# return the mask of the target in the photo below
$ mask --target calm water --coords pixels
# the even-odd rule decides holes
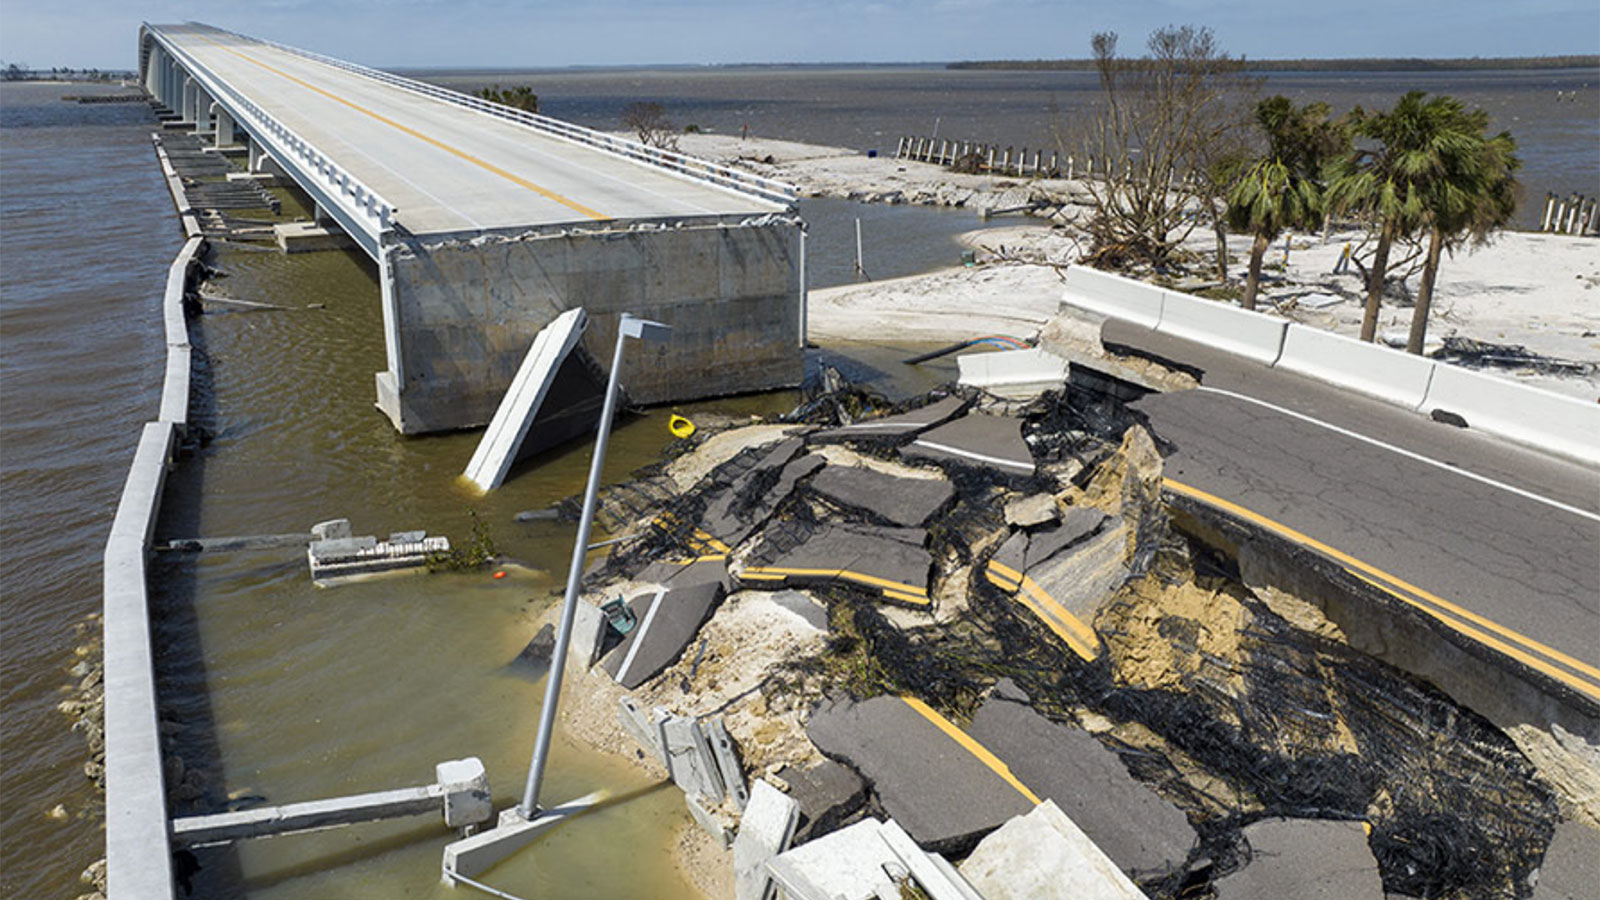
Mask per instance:
[[[523,775],[541,685],[506,666],[528,637],[527,618],[543,609],[570,546],[570,526],[512,524],[515,511],[543,506],[580,489],[588,449],[557,450],[488,499],[470,497],[455,480],[477,441],[474,434],[401,440],[372,407],[372,373],[383,365],[376,286],[368,263],[348,253],[282,255],[222,247],[215,292],[291,308],[253,313],[213,303],[196,328],[205,361],[196,411],[215,437],[174,471],[161,529],[164,536],[300,531],[320,519],[350,517],[361,534],[422,527],[461,539],[476,508],[504,551],[528,564],[503,582],[476,575],[404,578],[316,591],[296,552],[234,554],[165,562],[156,569],[164,715],[183,724],[171,746],[204,775],[205,803],[239,795],[281,802],[429,781],[435,761],[473,753],[485,759],[498,797],[514,797]],[[73,661],[73,625],[99,608],[99,554],[140,427],[156,410],[163,357],[159,298],[180,234],[149,146],[150,117],[144,106],[62,104],[57,97],[83,88],[0,84],[0,532],[7,549],[0,580],[0,896],[74,896],[79,871],[103,851],[96,795],[81,774],[84,746],[55,708]],[[564,72],[529,75],[549,113],[608,128],[627,101],[657,99],[682,123],[861,147],[884,147],[905,130],[1038,145],[1086,102],[1092,84],[1073,74],[969,73],[905,68]],[[671,827],[683,821],[681,795],[646,784],[633,771],[560,746],[553,762],[551,795],[564,798],[604,785],[629,799],[494,874],[496,881],[540,897],[683,896],[687,890],[668,865]],[[436,886],[439,832],[402,824],[262,842],[208,858],[199,883],[210,893],[273,897],[458,896]],[[1417,76],[1407,84],[1453,93],[1488,109],[1520,138],[1530,195],[1548,188],[1594,192],[1600,177],[1600,128],[1593,72]],[[868,272],[880,279],[956,262],[952,233],[978,226],[970,213],[806,201],[813,286],[851,281],[855,217],[863,218]],[[1348,104],[1386,105],[1402,88],[1379,76],[1276,76],[1271,87]],[[657,459],[668,440],[660,413],[625,422],[612,446],[609,477]],[[855,373],[914,391],[949,376],[948,368],[919,374],[893,364],[894,348],[850,347]],[[790,395],[714,405],[753,412],[787,408]],[[1578,90],[1579,103],[1554,103],[1555,90]],[[69,814],[63,822],[44,815],[59,802]]]

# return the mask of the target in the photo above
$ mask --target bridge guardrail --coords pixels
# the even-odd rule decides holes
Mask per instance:
[[[473,96],[290,46],[217,28],[221,33],[268,46],[436,99],[520,124],[548,134],[696,180],[790,206],[798,199],[798,189],[792,185],[678,152],[658,148],[552,118],[490,102]]]
[[[378,236],[393,229],[398,209],[358,178],[338,166],[278,119],[219,79],[161,31],[145,23],[142,27],[145,33],[161,44],[163,49],[181,62],[215,100],[226,98],[243,116],[234,116],[243,124],[251,125],[280,154],[296,157],[309,167],[309,171],[325,182],[332,195],[344,202],[349,211],[357,213],[368,234],[372,235],[376,244]]]

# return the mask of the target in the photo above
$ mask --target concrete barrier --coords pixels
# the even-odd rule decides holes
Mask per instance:
[[[103,571],[106,794],[106,852],[109,898],[170,898],[173,894],[168,825],[146,580],[145,557],[155,525],[167,466],[175,442],[175,425],[169,422],[146,423],[119,503],[105,551]]]
[[[1119,318],[1152,328],[1157,328],[1163,314],[1164,291],[1149,284],[1099,271],[1082,265],[1076,265],[1068,268],[1062,306],[1086,310],[1101,315]]]
[[[1600,465],[1600,404],[1548,391],[1446,363],[1435,363],[1431,382],[1420,407],[1423,412],[1442,410],[1461,415],[1469,427],[1594,465]]]
[[[1433,375],[1435,363],[1429,359],[1308,326],[1293,324],[1288,327],[1282,351],[1276,367],[1330,383],[1412,409],[1421,405]]]
[[[1209,300],[1182,293],[1165,291],[1161,317],[1155,330],[1214,347],[1271,366],[1277,359],[1283,346],[1287,320],[1234,306],[1226,302]]]

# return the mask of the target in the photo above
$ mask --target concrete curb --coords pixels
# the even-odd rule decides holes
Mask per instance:
[[[1429,359],[1304,325],[1290,324],[1277,367],[1349,389],[1409,409],[1419,409],[1428,390],[1436,364]]]
[[[1269,366],[1277,362],[1284,346],[1287,320],[1234,306],[1229,303],[1209,300],[1163,290],[1162,312],[1156,331],[1209,344],[1223,350]]]
[[[1149,284],[1099,271],[1085,266],[1072,266],[1067,270],[1064,303],[1096,313],[1128,320],[1153,329],[1158,328],[1162,315],[1165,292]]]
[[[1600,465],[1600,405],[1506,380],[1446,363],[1433,363],[1434,368],[1430,385],[1418,408],[1425,413],[1442,410],[1456,413],[1466,420],[1468,427],[1534,446],[1593,465]]]

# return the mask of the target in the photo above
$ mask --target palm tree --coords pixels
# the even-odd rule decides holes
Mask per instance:
[[[1227,194],[1227,213],[1230,226],[1254,236],[1242,305],[1246,309],[1255,309],[1263,256],[1273,240],[1287,228],[1315,228],[1320,224],[1322,205],[1321,169],[1324,158],[1342,143],[1338,126],[1328,120],[1328,105],[1314,102],[1298,109],[1284,96],[1274,96],[1258,103],[1255,118],[1268,139],[1268,152],[1247,166]]]
[[[1475,133],[1465,120],[1459,102],[1443,96],[1425,100],[1426,92],[1412,91],[1403,96],[1390,112],[1366,114],[1358,110],[1353,116],[1355,134],[1378,142],[1376,147],[1352,151],[1331,164],[1328,174],[1327,208],[1331,212],[1351,212],[1379,223],[1379,233],[1369,274],[1360,339],[1374,341],[1390,250],[1394,242],[1431,227],[1430,200],[1436,202],[1452,157],[1468,154],[1481,138],[1481,125]]]
[[[1453,144],[1444,158],[1444,171],[1428,195],[1429,243],[1419,284],[1406,350],[1414,355],[1423,353],[1433,292],[1442,250],[1468,240],[1478,244],[1486,241],[1491,233],[1506,224],[1514,214],[1520,186],[1513,175],[1520,166],[1514,139],[1507,131],[1486,139],[1483,135],[1489,116],[1480,109],[1467,113],[1456,104],[1459,117],[1453,130],[1474,136],[1472,140]]]

